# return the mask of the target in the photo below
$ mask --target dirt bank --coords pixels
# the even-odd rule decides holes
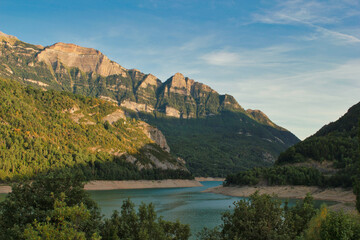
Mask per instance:
[[[223,181],[226,179],[224,178],[208,177],[195,177],[195,180],[198,181]]]
[[[168,188],[191,187],[198,187],[203,185],[195,180],[170,179],[167,180],[140,180],[118,181],[104,181],[100,180],[88,182],[84,187],[85,190],[103,190],[124,189],[133,189],[156,188]],[[0,193],[7,193],[11,192],[11,187],[6,185],[0,185]]]
[[[92,181],[86,184],[84,187],[85,190],[103,190],[124,189],[133,189],[156,188],[168,188],[191,187],[198,187],[203,185],[195,180],[185,180],[169,179],[167,180],[151,180],[117,181]]]
[[[284,198],[301,199],[305,197],[307,193],[311,193],[314,199],[318,200],[339,202],[340,203],[329,207],[334,210],[338,210],[342,209],[346,211],[355,211],[355,202],[356,198],[352,190],[353,189],[335,188],[322,188],[311,186],[312,187],[306,186],[257,186],[227,187],[219,186],[204,190],[203,192],[208,192],[215,193],[232,196],[244,197],[248,197],[256,191],[258,190],[260,194],[275,194],[280,198]]]

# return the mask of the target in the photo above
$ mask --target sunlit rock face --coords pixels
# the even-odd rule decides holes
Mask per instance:
[[[118,75],[126,76],[126,69],[114,62],[110,60],[104,55],[100,51],[90,48],[81,47],[74,44],[61,43],[57,43],[53,45],[48,47],[47,47],[42,51],[38,55],[38,60],[43,61],[48,64],[52,66],[59,61],[66,66],[79,68],[82,72],[90,72],[95,73],[102,76],[106,76],[120,74]]]

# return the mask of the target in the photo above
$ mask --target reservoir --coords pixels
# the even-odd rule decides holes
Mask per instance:
[[[207,181],[201,182],[204,186],[200,187],[184,188],[169,188],[149,189],[115,190],[89,191],[92,197],[98,204],[105,217],[111,217],[112,212],[115,210],[121,211],[121,207],[123,200],[130,198],[133,203],[138,207],[143,202],[147,204],[153,203],[158,216],[163,216],[165,221],[166,220],[176,221],[177,219],[182,223],[189,224],[193,235],[191,239],[195,239],[195,234],[205,227],[209,228],[213,228],[221,223],[221,213],[229,209],[233,202],[242,198],[238,197],[234,197],[211,193],[202,193],[202,191],[210,187],[221,185],[222,181]]]
[[[194,235],[205,227],[212,228],[221,224],[221,215],[224,211],[231,210],[234,202],[244,198],[240,197],[234,197],[211,193],[203,193],[202,191],[208,188],[217,186],[223,183],[220,181],[204,181],[202,187],[182,188],[169,188],[149,189],[115,190],[89,191],[92,197],[98,204],[105,217],[111,217],[112,212],[115,210],[121,211],[121,206],[123,201],[128,198],[138,207],[143,202],[147,204],[153,203],[158,216],[163,216],[165,220],[176,221],[177,219],[182,223],[190,225],[192,235],[191,239],[196,239]],[[296,200],[290,200],[289,203],[290,206],[296,203]],[[325,201],[314,201],[317,206]],[[333,202],[325,202],[330,206]]]

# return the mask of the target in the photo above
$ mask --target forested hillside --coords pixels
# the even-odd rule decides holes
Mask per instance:
[[[173,153],[186,160],[188,169],[196,176],[220,176],[225,177],[227,174],[245,170],[257,166],[272,166],[278,153],[282,151],[287,147],[291,146],[290,142],[294,143],[293,135],[287,131],[283,131],[264,125],[258,123],[243,113],[230,111],[223,111],[218,115],[210,116],[206,118],[188,119],[180,119],[165,117],[158,117],[147,114],[140,114],[140,118],[149,123],[158,127],[166,136]],[[283,142],[289,142],[285,146]]]
[[[301,185],[336,186],[340,186],[349,187],[353,185],[354,179],[359,175],[360,159],[359,139],[360,109],[360,102],[349,109],[347,113],[336,121],[322,127],[317,133],[301,142],[300,142],[281,153],[273,168],[258,168],[228,176],[226,180],[226,184],[251,185],[257,184],[263,180],[272,185],[282,185],[286,184]]]
[[[167,150],[161,147],[148,137],[147,124],[134,119],[126,118],[123,111],[117,106],[106,101],[65,92],[60,92],[51,90],[47,91],[22,86],[11,80],[0,79],[0,179],[4,181],[16,178],[30,178],[39,173],[49,171],[61,171],[65,169],[80,172],[85,175],[87,179],[130,179],[187,178],[191,177],[183,162],[172,156]]]

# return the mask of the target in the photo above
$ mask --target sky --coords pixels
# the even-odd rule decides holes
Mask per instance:
[[[353,105],[360,101],[360,0],[281,0],[277,1],[253,0],[141,0],[71,0],[40,0],[34,1],[0,0],[0,31],[17,37],[22,41],[46,46],[58,42],[66,42],[97,49],[127,69],[135,68],[145,73],[151,73],[164,81],[177,72],[210,86],[221,94],[227,93],[234,96],[241,106],[247,109],[259,109],[269,116],[272,121],[292,132],[301,139],[311,136],[324,125],[339,118]]]

